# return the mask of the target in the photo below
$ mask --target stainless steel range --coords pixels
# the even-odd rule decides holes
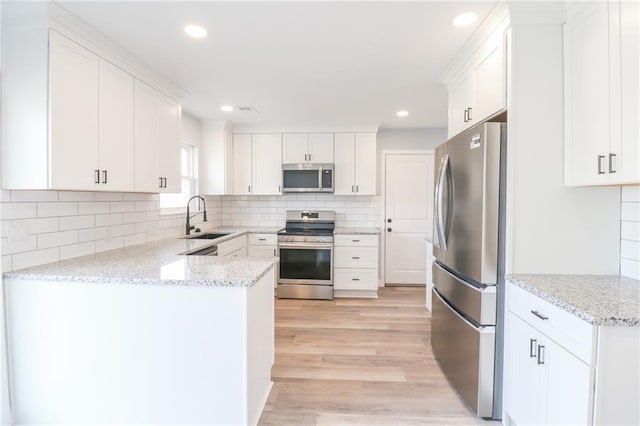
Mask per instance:
[[[287,211],[286,218],[286,228],[278,233],[278,253],[280,258],[277,291],[278,298],[310,299],[333,299],[333,234],[335,226],[335,213],[331,211]]]

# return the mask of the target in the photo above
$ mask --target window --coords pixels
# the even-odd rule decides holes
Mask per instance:
[[[190,197],[197,194],[198,187],[197,154],[197,147],[183,142],[181,150],[181,193],[160,194],[160,203],[161,213],[168,214],[181,212],[186,209],[186,204]]]

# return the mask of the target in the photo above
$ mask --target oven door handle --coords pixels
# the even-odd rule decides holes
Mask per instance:
[[[315,243],[279,243],[278,246],[279,249],[333,249],[333,244]]]

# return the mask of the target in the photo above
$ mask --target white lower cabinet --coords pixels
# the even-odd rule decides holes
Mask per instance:
[[[504,407],[503,420],[506,425],[579,425],[602,424],[640,424],[640,411],[637,402],[640,397],[640,390],[638,385],[640,346],[640,334],[637,327],[621,326],[595,326],[516,286],[507,284],[504,383]]]
[[[247,255],[246,235],[242,235],[232,239],[222,242],[218,244],[218,256],[222,257],[225,256],[229,256],[242,257]]]
[[[379,262],[379,235],[354,235],[336,235],[334,241],[334,297],[377,297]]]
[[[513,313],[509,311],[508,316],[509,329],[507,338],[508,354],[505,374],[510,383],[507,395],[509,420],[512,424],[525,425],[591,424],[591,402],[593,398],[593,369]]]
[[[248,254],[250,257],[265,258],[270,258],[277,257],[277,234],[249,234],[248,239]]]

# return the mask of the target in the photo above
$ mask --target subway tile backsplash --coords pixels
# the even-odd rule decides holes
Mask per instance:
[[[640,186],[629,186],[622,188],[621,219],[621,256],[620,269],[622,275],[640,280]]]
[[[62,191],[34,191],[6,190],[1,192],[1,212],[2,268],[4,272],[38,265],[164,238],[178,236],[184,233],[184,214],[160,215],[159,194],[84,192]],[[218,196],[207,201],[209,226],[222,226],[221,201]],[[200,215],[194,219],[194,225],[199,225],[202,219]]]
[[[1,192],[2,224],[0,236],[2,240],[2,268],[4,272],[95,253],[164,238],[176,237],[183,234],[185,221],[184,214],[160,215],[159,194],[52,191],[34,191],[6,190]],[[381,223],[382,207],[381,196],[337,196],[325,194],[305,194],[301,195],[267,196],[207,196],[208,224],[201,224],[202,216],[196,216],[192,221],[193,225],[209,228],[221,226],[239,227],[250,226],[285,226],[285,211],[293,209],[315,209],[336,211],[336,226],[355,227],[376,227]]]

